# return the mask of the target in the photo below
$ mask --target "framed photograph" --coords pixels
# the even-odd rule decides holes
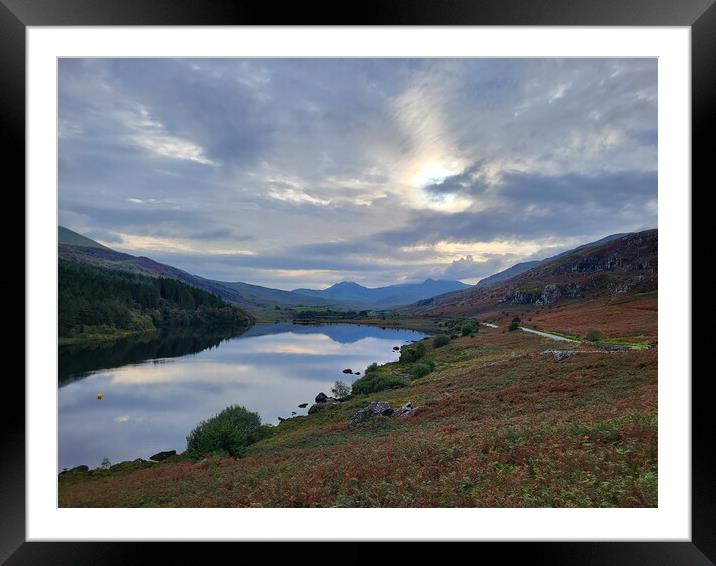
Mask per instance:
[[[8,161],[26,190],[26,381],[7,394],[26,403],[5,427],[1,558],[9,563],[127,561],[137,551],[125,542],[232,541],[456,541],[514,543],[505,551],[548,563],[709,564],[716,560],[713,462],[703,386],[691,376],[691,178],[705,165],[705,119],[715,94],[716,10],[710,2],[605,4],[554,2],[547,8],[507,2],[388,3],[344,22],[310,8],[276,14],[255,5],[191,7],[170,2],[112,4],[0,0],[4,129],[10,139]]]

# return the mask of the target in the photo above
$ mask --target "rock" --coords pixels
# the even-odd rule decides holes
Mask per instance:
[[[545,305],[550,305],[556,302],[561,298],[562,294],[560,288],[555,284],[549,284],[544,287],[542,294],[535,304],[540,306]]]
[[[354,375],[361,375],[361,372],[354,372]]]
[[[308,405],[308,403],[303,403],[298,405],[299,408],[306,408]]]
[[[327,401],[328,397],[325,393],[321,392],[315,397],[315,403],[324,403]]]
[[[176,455],[176,450],[172,450],[170,451],[163,451],[158,453],[151,456],[150,455],[150,460],[157,461],[162,461],[172,456]]]
[[[287,419],[280,417],[278,417],[279,424],[280,423],[281,423],[285,421],[286,419],[287,421]]]
[[[348,368],[347,368],[343,370],[342,373],[347,374],[351,374],[353,373],[352,369]]]
[[[571,283],[565,287],[565,291],[566,295],[570,298],[577,298],[582,297],[582,290],[581,286],[577,283]]]
[[[400,349],[400,347],[399,346],[395,346],[391,349],[393,349],[393,351],[399,351]]]
[[[412,413],[416,408],[409,402],[408,402],[395,411],[394,416],[399,417],[406,416]]]
[[[578,353],[576,350],[547,350],[542,353],[547,354],[552,354],[556,362],[566,358],[573,356]]]
[[[291,411],[292,416],[293,415],[294,415],[298,414],[294,411]]]
[[[389,416],[393,414],[393,409],[389,403],[382,401],[372,401],[369,405],[357,411],[351,419],[351,426],[354,427],[372,417],[380,415]]]

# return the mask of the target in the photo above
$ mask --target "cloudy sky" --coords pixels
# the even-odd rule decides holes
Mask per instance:
[[[539,259],[606,235],[657,227],[657,61],[653,59],[61,59],[59,66],[59,223],[115,249],[149,257],[206,277],[290,289],[301,286],[320,288],[344,279],[375,286],[432,277],[458,279],[470,283],[525,259]]]

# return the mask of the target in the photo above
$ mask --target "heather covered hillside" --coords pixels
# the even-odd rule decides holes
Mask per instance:
[[[658,272],[658,230],[650,230],[642,232],[626,234],[604,242],[583,246],[545,261],[518,275],[483,288],[478,287],[421,301],[404,309],[404,313],[438,318],[467,315],[501,319],[514,312],[522,313],[524,319],[553,330],[583,335],[588,328],[601,328],[615,337],[630,337],[641,336],[645,339],[656,340]]]
[[[61,507],[255,507],[653,507],[657,505],[657,350],[599,351],[588,345],[573,346],[563,355],[554,355],[555,342],[523,332],[512,332],[481,326],[478,331],[443,343],[425,339],[419,352],[398,362],[378,366],[366,374],[380,376],[387,389],[357,394],[338,404],[328,400],[308,415],[291,418],[265,430],[264,437],[248,446],[238,459],[227,454],[194,458],[187,452],[158,463],[144,461],[120,463],[108,468],[59,475],[59,503]],[[414,370],[430,360],[433,369],[422,375]],[[366,406],[384,411],[366,419]],[[414,345],[404,349],[416,353]]]

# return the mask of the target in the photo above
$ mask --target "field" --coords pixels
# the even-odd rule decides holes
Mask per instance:
[[[273,429],[271,436],[251,446],[244,459],[209,458],[197,463],[179,455],[161,463],[126,463],[106,469],[59,476],[59,504],[63,507],[253,507],[653,507],[657,505],[657,349],[605,352],[586,344],[567,345],[519,331],[482,327],[475,336],[460,337],[440,348],[432,349],[432,339],[426,339],[427,356],[435,362],[435,370],[404,388],[363,395],[308,416],[289,419]],[[418,408],[406,417],[377,417],[351,428],[350,417],[371,400],[389,401],[396,408],[409,401]],[[579,349],[579,353],[557,361],[546,349]],[[406,375],[406,366],[387,364],[382,370]],[[537,320],[546,327],[559,321],[559,313]],[[638,333],[649,338],[656,335],[655,312],[653,329]],[[613,338],[634,338],[636,334],[606,334]]]

